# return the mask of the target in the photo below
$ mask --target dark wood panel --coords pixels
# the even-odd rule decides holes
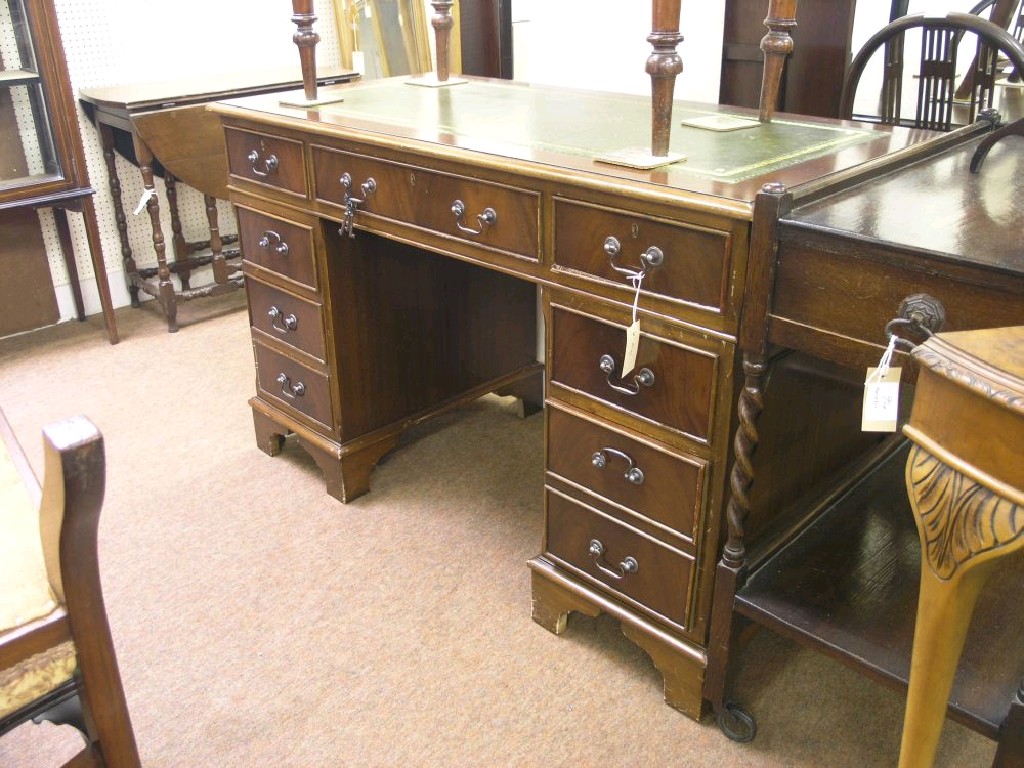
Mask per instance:
[[[37,212],[33,209],[13,209],[0,213],[0,308],[0,337],[55,324],[59,319],[59,312]]]
[[[737,595],[737,609],[782,633],[801,639],[895,687],[906,686],[919,588],[921,547],[907,497],[903,492],[906,447],[891,454],[836,504],[827,509],[803,535],[757,571]],[[1014,565],[998,570],[980,597],[954,685],[950,715],[994,739],[1024,673],[1023,614],[1014,607],[1024,586],[1024,559],[1017,558]]]
[[[506,275],[433,254],[362,231],[353,238],[339,235],[337,224],[323,224],[327,248],[328,292],[334,332],[333,344],[342,399],[342,439],[350,439],[430,409],[473,388],[536,364],[536,290],[533,285]]]
[[[839,101],[846,65],[851,55],[851,40],[856,0],[800,0],[796,27],[793,31],[794,50],[787,61],[780,90],[778,109],[791,113],[829,117],[838,117]],[[719,103],[757,108],[759,102],[763,59],[758,45],[766,32],[763,22],[766,8],[765,0],[728,0],[726,7],[723,56]]]
[[[514,76],[514,66],[511,6],[511,0],[459,0],[459,15],[462,70],[464,74],[510,79]]]

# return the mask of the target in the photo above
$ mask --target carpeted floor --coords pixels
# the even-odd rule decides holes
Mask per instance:
[[[763,631],[753,639],[737,673],[736,697],[758,717],[759,735],[749,745],[729,742],[710,720],[697,724],[663,704],[660,675],[611,620],[571,616],[568,633],[558,638],[531,622],[528,559],[540,550],[543,416],[517,419],[511,403],[489,397],[419,428],[374,471],[371,494],[345,506],[326,496],[317,466],[293,443],[273,460],[256,449],[247,399],[254,391],[254,371],[243,295],[183,305],[180,332],[171,335],[153,308],[117,311],[123,342],[109,347],[97,317],[0,341],[0,402],[38,471],[42,455],[38,437],[42,424],[81,412],[93,419],[105,435],[108,467],[107,494],[101,526],[101,564],[111,625],[143,764],[153,768],[240,768],[250,766],[771,766],[859,768],[896,765],[903,698],[820,656]],[[0,767],[54,766],[78,747],[71,729],[26,725],[0,740]],[[958,725],[947,722],[938,766],[965,768],[990,764],[995,745]]]

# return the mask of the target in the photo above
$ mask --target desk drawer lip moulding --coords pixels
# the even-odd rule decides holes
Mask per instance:
[[[313,143],[311,149],[315,201],[340,206],[340,216],[354,200],[362,225],[372,228],[371,220],[379,218],[433,232],[442,237],[455,237],[481,247],[536,262],[539,257],[540,196],[536,191],[459,174],[447,173],[427,167],[421,162],[411,164]]]

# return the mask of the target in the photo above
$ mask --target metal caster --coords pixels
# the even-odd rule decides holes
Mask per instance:
[[[721,710],[717,712],[716,721],[722,732],[731,740],[742,743],[751,741],[755,738],[757,731],[756,722],[752,715],[735,703],[729,702],[724,704]]]

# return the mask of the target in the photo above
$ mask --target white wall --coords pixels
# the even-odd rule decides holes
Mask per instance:
[[[54,0],[74,95],[82,89],[150,82],[255,69],[298,67],[290,5],[282,0],[251,0],[227,2],[204,0],[176,0],[167,4],[134,0]],[[105,261],[114,305],[123,307],[128,301],[113,208],[97,132],[78,106],[78,115],[91,185],[98,191],[95,198]],[[118,156],[117,160],[128,222],[128,233],[137,264],[152,267],[156,262],[148,214],[131,215],[143,189],[138,170]],[[43,210],[40,216],[62,321],[74,318],[74,304],[49,211]],[[69,215],[87,314],[100,312],[98,294],[80,215]],[[185,237],[191,241],[209,238],[202,195],[179,184],[178,193]],[[339,56],[331,0],[314,0],[321,42],[317,49],[317,60],[324,65],[338,64]],[[171,230],[162,181],[158,181],[164,234],[169,246]],[[218,208],[223,232],[234,232],[234,218],[226,202]]]
[[[651,4],[647,2],[612,0],[512,0],[516,79],[550,84],[644,94],[650,94],[650,79],[644,68],[652,46],[646,39],[651,30]],[[676,98],[716,102],[718,97],[725,0],[684,1],[680,21],[680,31],[685,40],[677,48],[685,68],[676,81]]]

